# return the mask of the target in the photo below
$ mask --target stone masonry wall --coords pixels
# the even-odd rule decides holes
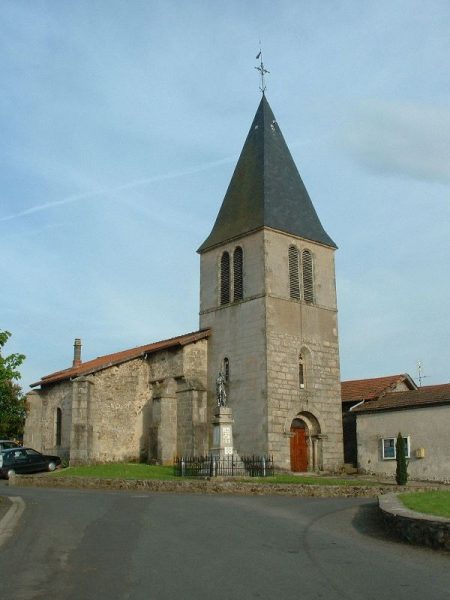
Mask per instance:
[[[215,383],[219,372],[223,367],[223,361],[226,356],[229,360],[230,372],[230,381],[228,387],[228,404],[232,410],[234,420],[233,433],[235,450],[242,455],[251,454],[262,454],[267,452],[266,341],[265,334],[264,267],[264,232],[259,231],[204,253],[201,257],[201,301],[200,328],[212,327],[212,334],[208,342],[208,415],[209,437],[212,433],[211,422],[216,405]],[[232,254],[237,245],[243,249],[243,300],[220,306],[220,259],[224,250]],[[233,290],[231,283],[231,295]]]
[[[150,399],[147,380],[148,376],[148,365],[144,359],[139,358],[101,371],[92,376],[91,404],[89,408],[89,423],[92,428],[92,443],[89,460],[96,462],[106,462],[128,460],[139,460],[146,456],[147,442],[147,436],[143,430],[143,426]]]
[[[314,467],[334,471],[341,469],[343,462],[341,400],[336,300],[333,250],[329,248],[274,231],[265,231],[266,251],[267,323],[268,407],[269,449],[279,467],[290,469],[290,440],[289,433],[292,420],[302,412],[309,427],[309,433],[316,436],[316,441],[308,440],[311,454],[314,443],[317,454]],[[290,298],[289,287],[288,252],[290,245],[294,245],[301,251],[307,247],[313,255],[314,273],[314,304]],[[301,353],[304,360],[305,387],[300,389],[299,376],[299,357]]]
[[[70,381],[64,381],[28,394],[29,411],[24,436],[25,443],[43,452],[57,454],[64,458],[70,458],[72,464],[84,463],[155,459],[170,463],[178,453],[207,452],[206,381],[207,340],[201,340],[195,343],[131,360]],[[59,407],[62,411],[61,445],[56,446],[56,412]]]
[[[206,339],[179,348],[149,356],[149,377],[151,385],[151,408],[149,422],[149,445],[148,456],[151,462],[171,463],[175,456],[183,454],[205,453],[207,448],[206,378],[207,360],[207,341]]]
[[[46,454],[56,454],[64,458],[69,458],[72,415],[72,382],[63,382],[41,390],[33,391],[26,395],[29,408],[26,420],[24,434],[24,444]],[[61,446],[56,446],[56,412],[59,407],[62,412],[61,435]]]

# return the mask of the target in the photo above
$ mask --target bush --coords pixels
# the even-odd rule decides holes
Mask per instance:
[[[396,447],[396,460],[397,464],[396,469],[396,481],[398,485],[406,485],[408,477],[407,468],[407,462],[405,452],[405,446],[404,439],[400,431],[397,436]]]

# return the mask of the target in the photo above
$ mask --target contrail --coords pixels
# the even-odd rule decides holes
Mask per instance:
[[[83,193],[72,195],[62,199],[38,205],[7,216],[0,217],[0,222],[11,220],[46,210],[58,206],[76,202],[87,199],[114,193],[153,183],[176,178],[208,170],[221,165],[235,161],[237,157],[227,157],[201,165],[182,170],[133,181],[111,188],[105,187]]]

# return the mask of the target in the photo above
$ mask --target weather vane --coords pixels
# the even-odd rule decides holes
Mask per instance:
[[[262,55],[261,42],[260,45],[260,49],[258,54],[255,59],[260,59],[260,65],[254,68],[260,72],[261,82],[260,89],[263,95],[264,95],[266,89],[265,80],[265,74],[270,72],[264,68],[263,60]]]

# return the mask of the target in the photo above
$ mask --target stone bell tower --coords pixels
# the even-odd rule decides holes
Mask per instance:
[[[260,103],[212,231],[198,251],[201,257],[200,327],[213,330],[208,345],[208,374],[209,408],[211,417],[215,401],[215,380],[220,370],[226,378],[228,402],[234,417],[234,446],[239,455],[256,454],[272,454],[277,467],[296,471],[340,469],[343,462],[340,384],[334,257],[336,246],[322,226],[264,93]]]

